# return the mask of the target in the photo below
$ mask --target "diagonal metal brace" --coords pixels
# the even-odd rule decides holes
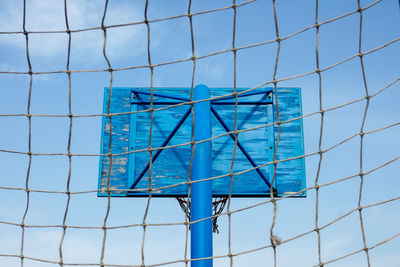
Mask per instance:
[[[252,158],[245,149],[239,141],[240,140],[237,140],[237,144],[240,149],[251,164],[255,169],[257,172],[268,186],[270,189],[271,187],[271,185],[267,178],[264,175],[259,168],[256,168],[257,166],[253,159]],[[213,106],[211,106],[211,110],[214,115],[221,124],[226,131],[229,132],[230,132],[230,129],[229,128],[222,118],[218,113]],[[231,133],[228,135],[233,139],[234,143],[236,139],[236,136],[233,134]],[[276,194],[276,189],[272,187],[274,194]]]
[[[176,96],[164,95],[166,94],[158,93],[152,93],[144,91],[143,91],[132,89],[131,91],[136,94],[140,94],[147,95],[151,96],[151,95],[159,97],[167,98],[172,99],[179,100],[187,102],[191,101],[188,99]]]
[[[190,107],[183,116],[178,123],[170,133],[162,144],[161,147],[165,147],[168,144],[175,134],[179,129],[191,112],[191,111]],[[142,171],[135,179],[133,183],[130,187],[130,189],[134,189],[135,187],[148,170],[150,166],[150,162],[149,162]],[[158,157],[163,150],[164,149],[159,149],[152,158],[151,162],[154,162]]]
[[[268,90],[264,91],[259,91],[243,93],[238,95],[237,94],[238,98],[243,97],[251,96],[256,95],[265,94],[267,96],[272,93],[272,90]],[[213,102],[211,103],[217,102],[223,100],[231,99],[235,99],[236,97],[232,95],[230,96],[224,97],[216,99],[210,102]]]

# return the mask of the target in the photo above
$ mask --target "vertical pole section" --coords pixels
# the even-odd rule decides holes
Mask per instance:
[[[211,180],[191,184],[191,221],[197,221],[212,216],[212,191]],[[195,259],[208,257],[212,257],[212,218],[191,224],[191,258]],[[212,154],[211,141],[196,144],[191,174],[191,180],[194,181],[212,177],[211,170]],[[210,101],[205,101],[194,104],[194,141],[198,141],[211,138],[211,106]],[[193,97],[193,101],[211,98],[209,88],[204,85],[199,85],[194,88]],[[211,258],[204,260],[200,260],[192,261],[191,267],[212,267],[213,263]]]

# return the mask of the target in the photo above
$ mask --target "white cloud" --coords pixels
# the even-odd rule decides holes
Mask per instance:
[[[39,0],[34,0],[27,3],[26,27],[27,31],[45,31],[66,30],[66,25],[64,11],[63,1]],[[109,57],[115,60],[125,57],[127,55],[132,56],[142,53],[145,47],[140,43],[145,43],[146,35],[141,26],[134,26],[109,29],[107,37],[107,53]],[[91,30],[72,34],[72,58],[79,63],[84,63],[98,61],[105,61],[102,56],[103,40],[103,30]],[[68,17],[70,29],[74,30],[101,26],[101,21],[104,8],[104,3],[99,1],[91,1],[75,0],[67,2],[68,8]],[[30,34],[29,50],[32,56],[40,57],[44,60],[52,60],[56,57],[60,56],[65,57],[68,45],[68,35],[64,33],[51,33],[49,34]],[[0,0],[1,7],[0,16],[1,31],[22,31],[22,15],[23,9],[22,5],[15,5],[9,1]],[[118,6],[109,5],[106,20],[106,25],[125,23],[138,21],[142,20],[142,15],[132,3],[118,3]],[[16,49],[19,53],[23,53],[25,48],[25,41],[21,39],[21,35],[14,35],[9,38],[0,38],[0,45]]]

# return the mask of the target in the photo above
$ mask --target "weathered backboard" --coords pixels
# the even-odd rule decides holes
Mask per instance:
[[[165,108],[155,111],[152,118],[150,110],[150,88],[130,88],[105,88],[103,114],[111,113],[111,118],[103,115],[100,165],[99,182],[99,196],[141,197],[149,195],[149,187],[153,197],[184,197],[188,195],[188,180],[192,149],[191,141],[193,121],[190,104],[170,107],[190,100],[190,88],[153,88],[153,109]],[[270,197],[271,180],[275,195],[282,196],[305,189],[305,174],[304,157],[298,157],[304,154],[302,121],[301,92],[300,88],[278,88],[276,92],[271,88],[260,88],[241,94],[238,100],[236,121],[239,134],[233,165],[232,165],[235,143],[235,135],[226,133],[234,130],[235,120],[235,98],[231,96],[211,100],[212,114],[212,137],[218,137],[212,140],[212,177],[219,177],[212,180],[212,188],[213,196],[254,197]],[[210,88],[212,98],[234,93],[232,88]],[[272,123],[277,121],[277,110],[278,105],[280,122],[291,121],[281,124],[280,139],[276,148],[279,125]],[[275,173],[274,164],[267,164],[273,161],[275,148],[277,164]],[[306,197],[305,191],[293,196]],[[239,87],[238,93],[249,89]],[[150,156],[154,159],[150,167]],[[151,156],[148,147],[153,149]],[[232,167],[233,176],[229,176]],[[161,150],[156,148],[169,147]],[[112,127],[110,139],[110,125]],[[275,97],[277,93],[277,105]]]

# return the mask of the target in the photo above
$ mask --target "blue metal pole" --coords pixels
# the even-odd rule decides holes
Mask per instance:
[[[213,253],[212,244],[212,218],[191,224],[191,258],[195,259],[208,257],[212,257]],[[212,216],[212,185],[211,180],[191,184],[191,222],[203,219]],[[196,144],[191,173],[191,180],[194,181],[211,177],[212,150],[211,141]],[[194,104],[194,141],[198,141],[211,138],[211,106],[210,101],[205,101]],[[194,88],[193,96],[193,100],[201,100],[210,98],[210,93],[209,88],[204,85],[199,85]],[[213,263],[211,258],[204,260],[198,260],[190,262],[192,267],[212,267]]]

